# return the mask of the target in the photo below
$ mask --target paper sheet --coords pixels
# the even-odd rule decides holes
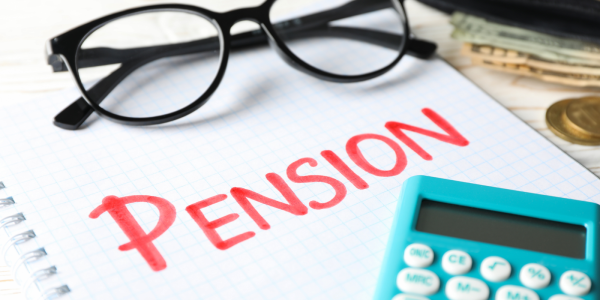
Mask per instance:
[[[285,65],[272,51],[264,47],[232,54],[224,81],[207,106],[185,118],[169,124],[142,128],[128,127],[94,117],[79,131],[65,131],[51,125],[52,116],[79,96],[76,91],[68,91],[0,111],[2,179],[18,204],[1,212],[6,215],[20,211],[28,218],[24,224],[9,229],[10,235],[32,227],[39,237],[18,247],[21,252],[44,246],[48,254],[42,261],[28,265],[29,270],[56,264],[59,275],[42,283],[42,289],[67,283],[72,291],[66,299],[282,299],[367,299],[372,297],[402,182],[411,176],[421,174],[505,188],[588,201],[600,202],[600,180],[440,60],[423,61],[407,57],[391,72],[379,78],[358,84],[335,84],[311,78]],[[150,195],[163,198],[173,205],[177,216],[168,230],[152,242],[167,264],[165,270],[154,272],[137,250],[121,251],[117,248],[130,240],[107,212],[92,220],[90,213],[108,196]],[[399,174],[388,177],[373,175],[356,164],[346,151],[349,139],[366,134],[380,135],[392,141],[406,156],[406,166]],[[263,231],[232,196],[231,188],[243,188],[287,204],[283,196],[265,177],[269,172],[280,176],[306,208],[306,214],[292,213],[249,200],[271,228]],[[185,209],[188,205],[224,193],[228,198],[201,210],[209,222],[235,212],[240,218],[216,229],[223,240],[251,231],[256,235],[225,250],[218,250]],[[422,110],[426,108],[434,111],[468,141],[468,145],[457,145],[409,131],[404,133],[432,157],[427,161],[385,127],[386,122],[399,122],[446,135]],[[315,159],[317,166],[301,165],[297,174],[330,176],[342,183],[347,192],[343,200],[330,208],[314,209],[308,204],[313,200],[324,203],[336,195],[332,186],[322,183],[293,183],[286,172],[290,164],[303,158]],[[386,172],[399,162],[397,155],[381,138],[363,140],[357,147],[372,167]],[[134,203],[126,206],[146,233],[157,225],[159,211],[148,203]],[[358,189],[320,154],[331,149],[354,173],[368,184],[368,188]],[[164,94],[177,93],[177,84],[161,88]]]

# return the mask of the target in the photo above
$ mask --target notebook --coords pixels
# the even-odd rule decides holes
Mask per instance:
[[[33,230],[35,237],[6,249],[6,257],[28,297],[50,297],[58,293],[66,299],[370,299],[373,294],[400,190],[405,179],[419,174],[585,201],[600,202],[600,180],[438,58],[425,61],[407,57],[387,75],[357,84],[337,84],[311,78],[287,66],[267,47],[232,53],[223,83],[206,107],[174,123],[142,128],[122,126],[93,116],[79,131],[66,131],[51,125],[53,115],[79,96],[76,90],[68,90],[0,111],[0,152],[2,188],[0,198],[13,199],[15,203],[0,209],[2,219],[21,213],[25,220],[14,226],[3,226],[7,237]],[[184,76],[159,86],[166,97],[184,87]]]

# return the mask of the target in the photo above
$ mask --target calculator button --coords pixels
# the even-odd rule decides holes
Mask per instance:
[[[491,256],[483,260],[481,264],[480,270],[482,277],[489,281],[494,282],[500,282],[506,280],[510,276],[511,272],[511,267],[509,263],[504,259],[500,257],[495,256]]]
[[[440,285],[440,281],[437,275],[429,270],[412,268],[406,268],[399,272],[397,279],[397,285],[401,292],[422,295],[431,295],[437,292]]]
[[[585,295],[590,291],[591,285],[591,281],[589,277],[585,274],[581,272],[577,271],[568,271],[563,273],[560,279],[559,284],[561,290],[566,294],[576,296],[581,296]]]
[[[519,277],[522,284],[528,288],[537,289],[541,289],[547,287],[551,279],[551,274],[549,270],[545,267],[539,264],[531,263],[522,267]]]
[[[412,295],[406,294],[398,294],[391,299],[394,300],[429,300],[429,299],[424,297]]]
[[[547,300],[583,300],[582,298],[569,296],[563,295],[555,295],[551,297]]]
[[[447,297],[452,300],[484,300],[488,299],[489,295],[489,289],[487,285],[482,281],[478,279],[467,277],[461,276],[457,276],[450,279],[447,283],[445,288],[445,292]]]
[[[497,300],[513,300],[518,299],[525,300],[540,300],[539,296],[533,291],[522,287],[510,285],[505,285],[507,286],[503,286],[497,290],[495,298]]]
[[[422,268],[430,266],[433,262],[434,254],[433,250],[428,246],[423,244],[417,243],[413,243],[406,248],[404,253],[404,257],[405,263],[411,267],[415,267]]]
[[[463,251],[457,250],[450,250],[445,253],[442,258],[442,267],[448,274],[455,275],[461,275],[469,272],[472,266],[472,259],[469,254]]]

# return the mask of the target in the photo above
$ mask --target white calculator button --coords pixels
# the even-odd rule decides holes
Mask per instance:
[[[577,271],[568,271],[563,273],[560,279],[559,284],[561,290],[566,294],[574,296],[581,296],[585,295],[590,291],[591,285],[591,281],[589,277],[585,274],[581,272]]]
[[[555,295],[551,297],[547,300],[584,300],[584,299],[577,297],[568,296],[564,295]]]
[[[480,271],[482,277],[489,281],[494,282],[500,282],[508,279],[511,273],[511,267],[508,261],[500,257],[495,256],[491,256],[483,260],[481,264]]]
[[[434,254],[433,250],[429,246],[422,244],[418,243],[414,243],[406,247],[404,254],[404,259],[406,264],[411,267],[415,267],[422,268],[430,266],[433,262]]]
[[[469,254],[463,251],[457,250],[450,250],[445,253],[442,258],[442,267],[448,274],[455,275],[461,275],[469,272],[472,266],[472,259]]]
[[[440,285],[440,281],[437,275],[429,270],[412,268],[406,268],[399,272],[397,279],[397,285],[400,290],[405,293],[421,295],[426,295],[424,296],[435,294],[438,290]]]
[[[398,294],[391,299],[394,300],[429,300],[428,298],[419,296],[412,295],[406,294]]]
[[[461,276],[457,276],[452,278],[446,283],[445,292],[447,297],[452,300],[484,300],[488,299],[490,291],[487,285],[482,281],[478,279]]]
[[[528,288],[537,289],[541,289],[547,287],[551,279],[551,274],[549,270],[545,267],[539,264],[531,263],[522,267],[519,277],[522,284]]]
[[[522,287],[510,285],[505,285],[498,289],[496,293],[495,300],[513,300],[518,299],[525,300],[523,299],[532,300],[540,300],[539,296],[533,291]]]

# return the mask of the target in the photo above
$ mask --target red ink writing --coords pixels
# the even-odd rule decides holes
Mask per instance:
[[[108,196],[103,199],[101,205],[96,208],[90,213],[89,217],[93,219],[97,218],[105,212],[108,212],[128,238],[131,241],[118,247],[120,251],[125,251],[137,249],[138,251],[150,266],[153,271],[160,271],[167,267],[165,260],[154,245],[153,241],[165,232],[175,221],[176,213],[175,207],[171,203],[164,199],[158,197],[141,195],[122,197]],[[126,206],[127,204],[141,202],[152,204],[158,208],[159,212],[159,219],[156,226],[150,233],[146,234]]]
[[[233,213],[212,221],[208,221],[205,215],[200,211],[202,209],[226,199],[228,195],[221,194],[195,203],[186,207],[186,210],[192,218],[199,226],[212,244],[218,249],[225,250],[237,244],[255,236],[255,233],[251,231],[235,236],[224,241],[222,239],[215,229],[234,221],[239,218],[239,214]]]
[[[388,122],[384,125],[388,130],[415,152],[422,158],[426,160],[432,160],[432,156],[404,133],[403,130],[411,131],[437,139],[444,142],[459,146],[466,146],[469,144],[468,140],[461,135],[453,126],[438,114],[428,108],[424,108],[421,112],[426,116],[445,132],[447,135],[438,133],[428,130],[398,122]]]
[[[381,135],[373,134],[360,134],[349,139],[346,145],[346,149],[348,154],[355,164],[357,165],[367,172],[376,176],[387,177],[395,176],[401,173],[405,168],[407,164],[406,155],[400,146],[395,142],[389,138]],[[394,152],[396,157],[396,164],[389,170],[382,170],[377,168],[367,161],[358,146],[359,143],[368,139],[372,139],[381,141],[388,145]]]
[[[124,251],[136,249],[155,272],[165,269],[167,265],[164,259],[152,242],[165,232],[175,222],[176,212],[174,206],[166,200],[158,197],[137,195],[124,197],[109,196],[104,198],[101,204],[88,215],[94,220],[107,211],[131,242],[119,246],[119,250]],[[407,157],[400,145],[390,138],[379,134],[367,133],[351,137],[346,144],[346,152],[354,164],[368,173],[380,177],[389,177],[399,175],[407,167]],[[229,191],[243,211],[264,231],[272,227],[257,210],[250,200],[299,216],[308,214],[308,209],[302,202],[282,177],[274,173],[268,173],[265,178],[284,198],[285,202],[273,199],[245,188],[234,187]],[[469,145],[469,141],[464,137],[445,119],[429,108],[424,108],[421,112],[445,133],[441,133],[398,122],[392,121],[385,123],[385,128],[398,139],[425,160],[432,160],[432,156],[404,132],[409,131],[430,137],[454,145],[462,147]],[[217,249],[226,250],[255,236],[255,232],[248,231],[225,240],[215,230],[240,218],[237,213],[232,213],[212,221],[208,220],[201,210],[227,199],[227,195],[221,194],[191,204],[185,209],[209,240]],[[316,210],[333,208],[344,200],[348,192],[346,186],[340,181],[332,177],[320,175],[298,175],[298,169],[305,164],[315,168],[319,163],[314,159],[307,157],[296,160],[287,167],[286,174],[290,181],[297,183],[325,183],[333,188],[335,195],[327,201],[309,200],[309,206]],[[367,140],[379,141],[386,144],[395,154],[395,164],[388,170],[380,169],[368,161],[359,147],[360,143]],[[138,202],[148,203],[157,207],[160,213],[158,223],[150,233],[146,234],[125,205]],[[367,182],[353,171],[337,154],[330,150],[323,150],[320,155],[357,189],[362,190],[369,188]]]
[[[361,190],[368,188],[370,186],[359,176],[340,158],[331,150],[325,150],[320,153],[329,163],[358,189]]]
[[[231,194],[239,204],[261,229],[266,230],[270,228],[270,226],[267,222],[258,212],[250,202],[249,199],[251,199],[269,206],[297,215],[303,215],[307,214],[308,209],[298,198],[296,195],[282,178],[278,175],[274,173],[268,173],[266,176],[267,180],[281,193],[288,203],[288,204],[272,199],[247,189],[235,187],[230,190]]]
[[[324,203],[321,203],[313,200],[309,202],[309,206],[314,209],[321,209],[330,208],[338,204],[345,198],[347,191],[343,183],[331,177],[319,175],[309,175],[301,176],[297,174],[297,170],[302,164],[308,163],[312,167],[318,166],[316,160],[309,158],[302,158],[289,165],[287,169],[287,175],[290,180],[296,183],[310,183],[319,182],[328,184],[333,187],[336,193],[332,199]]]

